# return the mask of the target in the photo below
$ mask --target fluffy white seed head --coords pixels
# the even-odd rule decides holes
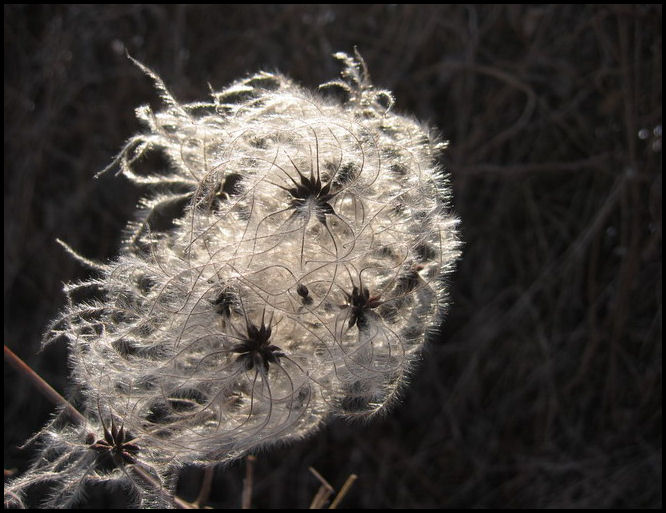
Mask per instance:
[[[74,379],[82,391],[85,413],[99,422],[113,418],[132,434],[139,449],[136,458],[163,476],[184,463],[226,462],[258,447],[308,435],[330,416],[367,417],[386,408],[404,383],[428,333],[439,325],[447,301],[445,280],[460,253],[455,218],[450,212],[448,183],[436,157],[444,145],[421,124],[392,112],[392,94],[373,88],[360,55],[335,54],[344,64],[342,79],[322,85],[322,89],[335,88],[346,96],[343,101],[305,90],[280,74],[259,73],[212,94],[211,101],[183,105],[174,100],[158,76],[140,65],[160,88],[165,108],[157,113],[145,106],[136,111],[148,130],[131,138],[117,159],[122,174],[148,189],[119,258],[101,267],[97,279],[67,287],[70,305],[55,325],[50,337],[66,336],[70,343]],[[150,152],[162,153],[170,165],[160,174],[141,173],[142,156]],[[76,294],[99,291],[96,300],[79,301]]]

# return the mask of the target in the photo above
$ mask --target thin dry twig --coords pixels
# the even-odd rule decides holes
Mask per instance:
[[[6,361],[19,372],[29,378],[32,382],[40,391],[48,399],[58,406],[63,407],[63,411],[69,415],[72,420],[81,424],[86,424],[86,418],[77,410],[62,396],[54,389],[40,376],[33,370],[4,344],[4,356]]]
[[[212,464],[209,466],[205,467],[204,474],[200,490],[196,500],[191,504],[195,507],[200,508],[206,503],[209,497],[215,468]]]
[[[309,509],[319,509],[323,508],[330,497],[335,491],[334,489],[323,476],[312,467],[309,467],[310,472],[320,481],[321,485],[314,497],[310,505]],[[346,495],[354,482],[359,477],[355,474],[350,474],[340,490],[330,504],[328,509],[336,509],[342,500]]]
[[[252,455],[248,455],[246,459],[246,475],[243,481],[242,500],[242,509],[251,509],[251,503],[253,483],[254,465],[256,457]]]
[[[312,467],[309,467],[310,472],[320,481],[321,485],[314,497],[310,505],[309,509],[319,509],[323,508],[329,498],[335,491],[333,487],[329,484],[327,480]]]
[[[334,499],[328,509],[336,509],[342,500],[346,495],[355,481],[359,477],[355,474],[350,474],[340,490]]]

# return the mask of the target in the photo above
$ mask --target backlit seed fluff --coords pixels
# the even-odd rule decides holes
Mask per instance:
[[[309,435],[330,416],[367,417],[387,408],[405,382],[430,331],[437,330],[446,306],[446,281],[459,255],[456,218],[451,214],[449,184],[436,158],[445,145],[419,122],[394,113],[392,93],[373,87],[361,55],[335,54],[344,66],[341,79],[321,85],[318,92],[307,91],[281,74],[259,73],[212,94],[212,100],[188,104],[178,104],[155,73],[138,64],[156,83],[165,106],[157,112],[146,106],[136,110],[147,131],[131,138],[114,162],[122,174],[147,189],[118,258],[97,268],[96,278],[66,287],[70,305],[53,326],[48,340],[63,336],[69,341],[74,379],[81,392],[82,411],[96,429],[97,452],[114,447],[99,426],[110,425],[131,451],[115,450],[115,465],[86,470],[96,480],[132,478],[124,467],[143,465],[167,484],[183,463],[224,463],[265,445]],[[142,170],[143,155],[161,153],[165,166],[160,172]],[[153,505],[144,484],[132,488],[139,504]],[[75,432],[65,432],[70,446]]]

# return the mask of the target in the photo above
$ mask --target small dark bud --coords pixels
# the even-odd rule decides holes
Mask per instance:
[[[308,289],[305,285],[301,284],[298,284],[297,288],[297,292],[302,298],[306,298],[309,294],[309,290]]]

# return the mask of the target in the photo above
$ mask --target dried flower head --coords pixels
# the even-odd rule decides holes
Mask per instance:
[[[444,145],[424,126],[392,111],[393,95],[373,87],[361,56],[335,55],[344,64],[343,78],[320,86],[343,91],[345,102],[307,91],[280,74],[258,73],[212,95],[211,101],[178,104],[155,73],[138,64],[156,83],[165,105],[158,113],[145,106],[136,111],[148,130],[131,138],[115,161],[123,175],[148,190],[118,259],[97,267],[99,277],[66,287],[71,304],[53,326],[49,339],[65,336],[70,342],[74,378],[84,398],[84,413],[103,426],[97,404],[123,427],[113,424],[92,447],[97,452],[110,453],[120,468],[140,462],[166,481],[183,463],[223,463],[261,446],[308,435],[331,415],[366,417],[385,409],[403,385],[429,330],[437,329],[446,305],[445,277],[450,273],[459,254],[455,217],[450,213],[448,184],[435,158]],[[152,151],[166,156],[170,166],[159,175],[141,172],[141,157]],[[75,295],[90,290],[101,291],[95,301],[76,301]]]

